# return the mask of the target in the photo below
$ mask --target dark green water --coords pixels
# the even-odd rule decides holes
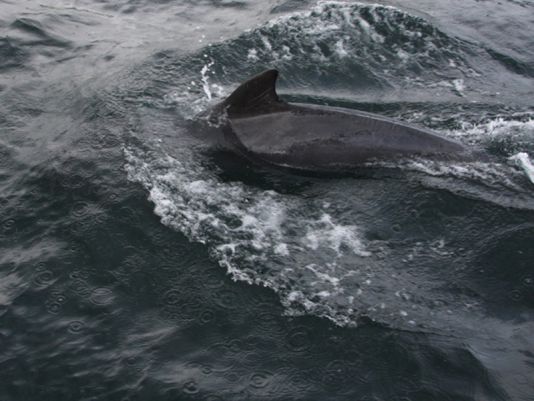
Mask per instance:
[[[0,1],[0,400],[470,400],[534,400],[534,188],[526,154],[534,155],[534,4],[530,1],[389,1],[380,6],[354,2],[268,1],[56,1],[45,4],[32,1]],[[451,163],[416,160],[371,166],[344,177],[303,175],[251,164],[230,154],[212,154],[200,134],[192,131],[197,115],[219,101],[247,77],[272,66],[280,70],[280,92],[286,100],[366,110],[424,126],[491,154],[491,162]]]

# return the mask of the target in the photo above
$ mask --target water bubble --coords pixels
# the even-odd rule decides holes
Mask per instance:
[[[68,330],[70,333],[77,334],[81,332],[84,328],[85,325],[84,322],[77,320],[73,321],[71,321],[68,325]]]
[[[111,206],[118,203],[120,200],[120,189],[113,187],[106,186],[101,189],[100,195],[102,198],[102,205],[105,206]]]
[[[89,295],[91,291],[89,284],[85,280],[81,279],[76,279],[72,281],[71,281],[69,285],[69,289],[76,294],[85,297],[89,296]]]
[[[88,214],[88,213],[90,209],[90,203],[88,202],[82,201],[78,201],[73,205],[72,209],[72,213],[75,217],[80,218]]]
[[[65,295],[60,294],[55,297],[55,302],[60,303],[58,304],[63,304],[67,299]]]
[[[411,209],[408,209],[408,214],[414,219],[418,219],[420,217],[420,213],[417,209],[413,208],[409,208]]]
[[[46,270],[46,263],[42,262],[39,262],[36,266],[35,270],[38,272],[42,272],[42,271]]]
[[[183,385],[183,391],[188,394],[195,394],[199,392],[199,389],[196,382],[194,380],[190,380]]]
[[[181,293],[177,290],[168,290],[164,295],[164,303],[167,305],[176,305],[180,303],[181,299]]]
[[[211,367],[206,365],[205,365],[201,367],[201,370],[203,374],[208,375],[212,374],[213,371]]]
[[[6,235],[10,235],[15,233],[16,231],[16,221],[13,219],[7,219],[0,223],[0,229],[2,234]]]
[[[224,289],[217,292],[215,296],[216,301],[218,305],[226,309],[234,309],[238,307],[238,301],[239,297],[236,291],[228,289]]]
[[[129,356],[126,360],[126,363],[129,365],[135,365],[137,361],[137,358],[134,356],[130,357]]]
[[[49,285],[53,280],[54,276],[52,272],[48,270],[47,270],[39,272],[35,277],[34,276],[33,282],[37,287],[45,286]]]
[[[523,293],[519,290],[516,289],[511,291],[509,296],[513,301],[517,302],[523,299]]]
[[[200,316],[200,319],[203,324],[206,324],[211,322],[215,319],[215,315],[214,311],[210,310],[206,310],[202,312]]]
[[[56,314],[60,312],[62,307],[61,303],[53,302],[48,304],[47,304],[46,308],[48,312],[52,314]]]
[[[163,308],[160,312],[161,315],[164,320],[168,321],[177,322],[181,320],[183,320],[181,314],[173,309]]]
[[[298,352],[302,352],[308,350],[311,345],[311,335],[308,329],[304,327],[298,327],[300,328],[295,328],[291,330],[287,336],[287,342],[292,351]]]
[[[97,288],[92,291],[90,299],[92,303],[96,304],[97,305],[108,305],[113,302],[114,296],[112,290],[108,288],[104,287],[100,288]]]
[[[270,382],[271,374],[268,372],[257,372],[253,374],[252,374],[250,378],[250,382],[251,386],[258,389],[258,388],[262,388],[266,387],[269,383]]]
[[[243,349],[243,343],[242,341],[237,339],[232,339],[234,340],[230,340],[226,345],[226,346],[231,352],[236,353],[240,353]]]
[[[204,278],[202,283],[206,288],[213,289],[219,288],[223,286],[225,281],[221,278],[217,276],[213,275],[210,275],[205,278]]]
[[[232,383],[236,383],[240,381],[241,377],[240,375],[235,372],[226,372],[224,375],[225,379],[230,382]]]
[[[75,269],[69,275],[70,278],[73,279],[86,279],[90,276],[89,275],[87,271]]]
[[[261,312],[257,315],[256,324],[260,327],[261,327],[265,329],[269,329],[278,326],[278,324],[280,317],[279,315],[271,312]]]

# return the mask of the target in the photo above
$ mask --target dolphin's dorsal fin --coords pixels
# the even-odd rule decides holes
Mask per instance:
[[[285,104],[280,101],[276,92],[276,82],[278,75],[278,71],[273,69],[262,72],[242,84],[225,100],[223,104],[226,109],[229,116],[249,113],[254,112],[268,112],[271,110],[279,108],[280,105]]]

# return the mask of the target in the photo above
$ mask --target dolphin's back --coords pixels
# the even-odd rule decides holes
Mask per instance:
[[[274,164],[303,169],[334,171],[344,168],[350,168],[374,161],[387,160],[418,156],[445,159],[465,159],[470,157],[462,145],[442,137],[430,131],[405,124],[377,115],[353,110],[311,105],[291,104],[280,100],[276,92],[275,84],[279,73],[275,70],[268,70],[250,79],[242,84],[227,98],[215,108],[214,115],[218,121],[221,114],[225,117],[223,128],[225,141],[236,150],[247,156]]]
[[[378,160],[391,160],[397,158],[420,156],[445,159],[458,158],[466,152],[462,145],[444,138],[430,131],[420,129],[409,125],[396,122],[380,116],[368,113],[336,108],[287,104],[286,108],[268,113],[236,117],[230,119],[231,133],[240,144],[243,150],[268,162],[299,168],[309,168],[327,170],[338,169],[342,167],[352,167]]]

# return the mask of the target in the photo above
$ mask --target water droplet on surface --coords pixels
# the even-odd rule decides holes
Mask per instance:
[[[97,305],[108,305],[112,303],[114,298],[113,292],[108,288],[103,287],[101,288],[97,288],[92,291],[90,299],[92,303],[96,304]]]

